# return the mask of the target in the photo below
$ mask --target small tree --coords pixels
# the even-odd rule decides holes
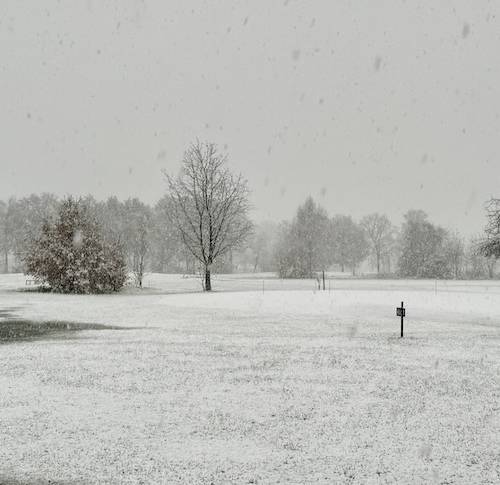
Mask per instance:
[[[490,272],[493,268],[490,263],[493,258],[484,256],[481,249],[483,241],[481,237],[476,236],[471,238],[466,249],[465,256],[465,274],[468,279],[481,279],[490,278],[493,276]]]
[[[280,224],[278,231],[278,235],[276,243],[274,247],[273,255],[277,272],[280,278],[292,278],[301,277],[300,273],[301,273],[298,263],[299,258],[296,247],[290,243],[292,242],[291,234],[291,223],[285,221]]]
[[[136,198],[126,200],[123,206],[125,215],[123,224],[124,228],[123,243],[128,259],[128,265],[133,274],[136,286],[141,287],[146,269],[146,260],[151,248],[152,226],[152,212],[149,207]]]
[[[153,271],[164,273],[172,270],[181,271],[183,257],[182,253],[185,249],[179,236],[177,229],[171,222],[169,216],[173,209],[169,196],[163,196],[154,207],[152,216],[153,218],[151,240],[151,262]]]
[[[258,270],[263,272],[276,270],[275,262],[273,258],[273,250],[276,245],[279,232],[279,225],[273,222],[267,221],[261,223],[256,227],[255,231],[250,240],[249,247],[245,256],[254,273]]]
[[[351,243],[349,249],[348,255],[349,261],[353,276],[356,275],[356,270],[359,265],[365,260],[369,253],[369,244],[366,238],[365,233],[361,226],[358,224],[354,223],[349,234],[350,239]]]
[[[26,273],[32,275],[48,285],[53,291],[65,293],[101,293],[117,291],[122,287],[126,279],[126,267],[121,248],[114,244],[104,241],[99,224],[89,216],[88,212],[82,202],[67,197],[61,204],[58,211],[57,219],[53,224],[49,221],[44,222],[40,234],[31,240],[24,258]]]
[[[326,270],[331,261],[331,254],[328,250],[327,241],[328,241],[329,221],[327,213],[325,209],[315,203],[310,195],[298,209],[292,225],[292,236],[298,246],[302,277],[312,278],[315,271],[322,270]]]
[[[349,234],[349,230],[353,223],[351,217],[342,215],[336,215],[331,218],[330,225],[330,243],[334,256],[334,262],[340,265],[341,271],[344,272],[346,264],[348,264],[349,256],[349,247],[350,241]]]
[[[122,245],[125,253],[126,250],[124,242],[125,230],[125,223],[126,217],[124,203],[119,200],[116,196],[111,196],[106,201],[98,202],[96,205],[96,209],[99,222],[103,229],[103,234],[106,240],[114,242],[115,244]]]
[[[252,225],[248,218],[249,205],[248,200],[249,192],[246,180],[241,175],[235,176],[226,167],[227,157],[218,153],[215,144],[196,142],[190,146],[185,153],[180,174],[175,178],[165,173],[169,189],[169,194],[172,205],[171,220],[177,229],[186,248],[203,267],[204,275],[204,289],[211,292],[211,272],[213,264],[232,249],[241,246],[252,230]]]
[[[381,264],[383,257],[388,255],[392,244],[393,236],[392,238],[393,228],[387,216],[374,213],[364,217],[361,221],[361,225],[364,229],[371,247],[372,254],[375,256],[377,270],[377,274],[380,274]]]
[[[402,228],[401,235],[401,251],[398,263],[399,271],[400,275],[405,277],[426,278],[449,278],[452,274],[449,262],[445,250],[444,244],[447,234],[443,228],[434,225],[427,220],[427,214],[421,210],[416,211],[412,210],[405,215],[405,221]]]
[[[463,276],[465,267],[465,244],[463,238],[456,232],[451,232],[446,235],[444,242],[444,254],[453,277],[453,278],[458,279]]]
[[[367,257],[369,250],[368,242],[364,231],[350,216],[336,215],[331,220],[330,239],[331,237],[331,246],[334,253],[334,259],[341,267],[343,273],[346,266],[350,267],[354,276],[357,268],[356,267]]]
[[[304,203],[298,207],[297,212],[291,223],[281,225],[275,248],[275,261],[279,276],[283,278],[314,278],[316,271],[326,270],[330,264],[332,255],[328,244],[329,226],[329,221],[326,211],[320,206],[316,204],[312,198],[308,197]]]

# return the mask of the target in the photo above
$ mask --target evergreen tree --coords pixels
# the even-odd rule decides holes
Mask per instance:
[[[91,217],[83,202],[68,198],[61,202],[56,221],[52,223],[48,221],[43,222],[40,234],[32,239],[24,258],[27,273],[47,284],[53,291],[65,293],[101,293],[117,291],[124,285],[127,276],[125,263],[121,249],[117,244],[105,241],[102,235],[102,230],[95,218]]]

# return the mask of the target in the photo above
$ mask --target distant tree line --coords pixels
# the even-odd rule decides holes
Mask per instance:
[[[397,227],[391,223],[387,216],[375,213],[363,217],[358,222],[345,215],[330,215],[310,197],[298,208],[294,219],[278,224],[268,223],[258,226],[250,244],[250,251],[255,259],[255,270],[276,271],[281,278],[315,278],[319,272],[330,270],[348,271],[355,275],[363,264],[366,273],[383,277],[477,279],[494,277],[496,263],[500,255],[500,200],[493,199],[488,205],[488,224],[485,236],[478,236],[467,241],[456,232],[450,231],[430,222],[426,213],[420,210],[413,210],[406,212],[402,226]]]
[[[79,199],[79,204],[100,224],[105,239],[119,245],[123,251],[127,267],[133,273],[139,287],[145,271],[166,272],[194,272],[194,260],[183,247],[176,230],[169,221],[170,202],[167,196],[161,199],[153,206],[144,203],[136,198],[132,198],[122,201],[113,196],[104,201],[98,201],[90,195]],[[4,202],[0,200],[0,248],[1,256],[0,269],[4,272],[16,272],[25,270],[25,258],[31,242],[41,235],[44,222],[55,220],[62,202],[67,199],[59,199],[54,194],[34,194],[21,198],[11,198]]]
[[[486,206],[487,223],[484,234],[467,242],[460,235],[432,223],[424,211],[408,210],[401,226],[396,228],[385,214],[372,213],[357,221],[348,215],[331,215],[310,196],[297,210],[292,220],[279,223],[269,222],[254,225],[249,219],[248,187],[246,180],[228,170],[226,156],[220,153],[214,144],[196,141],[186,149],[178,176],[165,173],[167,193],[152,207],[134,197],[121,201],[113,196],[100,202],[89,195],[79,199],[57,197],[47,193],[0,201],[0,272],[25,271],[46,281],[52,280],[51,286],[77,292],[97,292],[121,286],[122,274],[131,274],[136,285],[141,288],[145,272],[202,274],[204,290],[211,291],[211,274],[237,272],[275,272],[282,278],[314,278],[321,272],[334,270],[345,272],[409,278],[493,278],[500,253],[500,199],[491,199]],[[112,281],[98,275],[105,270],[114,274]],[[82,275],[83,282],[75,284],[75,273]],[[53,276],[59,271],[58,279]]]
[[[229,247],[222,255],[206,253],[207,261],[194,256],[192,248],[187,247],[172,215],[176,213],[171,194],[167,195],[151,206],[134,197],[121,201],[113,196],[101,202],[88,195],[79,201],[101,225],[105,239],[121,246],[127,269],[133,276],[137,286],[141,286],[145,272],[196,274],[208,263],[213,272],[225,273],[238,272],[276,272],[281,278],[311,278],[321,271],[334,270],[356,274],[362,265],[365,273],[410,278],[494,278],[496,261],[500,256],[500,201],[492,198],[487,207],[487,225],[485,234],[467,241],[456,232],[451,232],[431,222],[424,211],[413,210],[406,213],[401,227],[395,227],[385,215],[374,213],[355,221],[351,216],[329,214],[310,197],[299,207],[293,220],[280,223],[266,222],[255,225],[253,232],[249,233],[246,218],[239,227],[246,237],[237,248]],[[40,236],[44,221],[54,221],[62,200],[52,194],[43,193],[0,201],[0,272],[16,272],[26,270],[25,257],[31,240]],[[231,237],[239,237],[236,231]]]

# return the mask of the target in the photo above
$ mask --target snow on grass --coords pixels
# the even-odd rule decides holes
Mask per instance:
[[[131,327],[126,330],[87,330],[56,338],[0,344],[0,480],[41,481],[79,481],[91,483],[495,483],[500,480],[500,286],[495,282],[440,282],[436,293],[435,282],[354,280],[335,280],[333,292],[312,292],[313,282],[284,282],[266,278],[267,291],[262,292],[260,278],[222,277],[214,281],[217,289],[245,290],[209,294],[195,293],[199,281],[175,276],[149,275],[148,289],[115,295],[77,296],[12,291],[25,283],[21,276],[0,276],[0,308],[10,308],[15,317],[37,322],[66,321]],[[399,321],[394,311],[403,299],[407,308],[406,337],[399,340]]]

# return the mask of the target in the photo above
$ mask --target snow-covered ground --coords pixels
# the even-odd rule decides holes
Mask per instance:
[[[0,317],[41,322],[62,321],[122,326],[119,330],[89,330],[48,335],[36,340],[0,344],[0,481],[119,483],[500,483],[500,282],[450,282],[334,279],[319,293],[313,281],[283,281],[264,275],[216,277],[214,294],[200,294],[200,280],[178,276],[147,275],[144,290],[127,289],[117,295],[77,296],[27,292],[23,275],[0,275]],[[399,339],[399,321],[394,311],[403,299],[407,308],[404,340]]]

